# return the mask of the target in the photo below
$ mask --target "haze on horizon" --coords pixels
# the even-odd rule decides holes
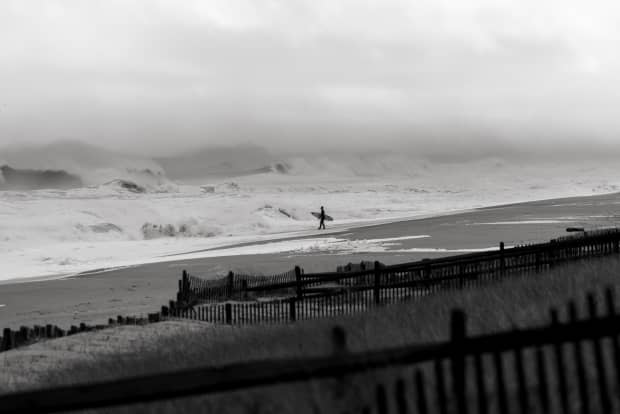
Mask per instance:
[[[147,0],[98,2],[79,0],[7,0],[0,2],[0,146],[43,145],[66,138],[122,151],[159,156],[212,146],[257,145],[276,151],[366,151],[405,150],[424,154],[469,157],[520,154],[620,154],[620,119],[615,112],[620,102],[620,6],[613,2],[479,0],[464,2],[434,1],[356,1],[300,0],[257,2],[246,0],[197,1]]]

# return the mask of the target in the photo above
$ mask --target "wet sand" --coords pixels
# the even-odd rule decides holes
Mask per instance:
[[[544,241],[566,234],[565,229],[570,226],[592,228],[616,226],[620,219],[620,194],[548,200],[480,209],[457,214],[349,229],[329,236],[352,241],[426,235],[431,237],[395,241],[385,253],[345,253],[330,251],[316,251],[299,254],[281,253],[275,254],[228,256],[188,260],[177,260],[79,276],[65,279],[23,283],[4,283],[0,285],[0,328],[51,323],[65,327],[82,322],[91,323],[105,323],[109,317],[119,315],[137,315],[155,311],[175,296],[178,280],[182,270],[187,269],[190,273],[208,278],[219,277],[230,270],[248,273],[270,274],[284,272],[300,264],[306,272],[333,271],[338,265],[365,260],[379,260],[387,264],[458,254],[453,251],[436,251],[432,249],[479,249],[496,247],[501,240],[510,245]],[[317,231],[316,235],[303,238],[325,237],[324,233]]]

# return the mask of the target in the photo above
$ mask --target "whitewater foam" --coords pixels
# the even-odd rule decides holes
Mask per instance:
[[[587,170],[571,165],[548,167],[498,164],[497,160],[460,164],[417,164],[406,157],[370,161],[368,169],[362,170],[365,158],[347,157],[339,161],[333,157],[289,159],[285,171],[271,171],[234,178],[204,179],[195,185],[168,182],[164,175],[145,173],[152,185],[145,192],[132,192],[120,185],[111,183],[70,190],[0,191],[0,258],[3,263],[2,279],[8,279],[72,274],[104,268],[167,260],[172,256],[195,251],[191,257],[206,257],[205,250],[218,249],[238,243],[249,243],[283,237],[299,237],[312,234],[318,222],[309,214],[323,204],[335,220],[330,229],[341,230],[354,226],[420,217],[501,204],[559,197],[598,194],[615,191],[620,185],[620,175],[616,165],[600,166]],[[296,245],[301,252],[327,250],[379,252],[400,240],[389,237],[342,247],[344,242],[329,240],[294,244],[291,240],[267,247],[246,247],[242,252],[288,251]]]

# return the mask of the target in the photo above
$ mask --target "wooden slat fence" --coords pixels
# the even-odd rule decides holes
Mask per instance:
[[[229,289],[235,293],[223,295],[220,302],[212,303],[208,300],[201,300],[200,291],[195,288],[200,279],[184,274],[180,282],[176,301],[161,310],[165,314],[210,322],[236,324],[281,323],[347,314],[363,311],[371,307],[404,301],[450,289],[474,287],[509,276],[536,273],[569,261],[616,254],[620,252],[620,233],[616,228],[559,239],[546,243],[505,249],[502,242],[498,251],[462,255],[388,266],[375,262],[375,269],[351,273],[337,273],[306,274],[298,267],[282,275],[269,278],[270,282],[263,283],[264,279],[250,286],[246,282],[252,276],[245,276],[239,280],[246,284],[239,290]]]
[[[620,334],[620,317],[617,313],[613,291],[608,288],[605,292],[604,313],[600,312],[598,296],[590,293],[587,297],[587,316],[579,319],[577,303],[569,302],[567,316],[563,321],[556,309],[551,309],[551,323],[541,327],[516,329],[492,334],[469,336],[466,329],[466,316],[461,310],[452,313],[450,340],[429,345],[413,345],[360,353],[347,352],[344,330],[338,326],[334,345],[335,355],[331,357],[250,362],[215,368],[199,368],[150,376],[24,392],[0,396],[0,413],[43,413],[132,404],[244,389],[252,387],[328,378],[340,378],[375,370],[370,378],[379,378],[380,369],[389,380],[379,380],[372,400],[363,401],[368,394],[355,389],[357,400],[362,400],[361,413],[394,413],[521,413],[544,412],[571,413],[616,412],[620,411],[620,350],[618,338]]]
[[[260,289],[265,286],[273,286],[296,281],[295,269],[276,275],[265,276],[261,275],[253,276],[242,274],[238,274],[231,272],[225,277],[211,280],[207,280],[191,275],[184,271],[184,279],[179,284],[179,293],[181,294],[177,300],[187,296],[195,300],[202,302],[214,302],[226,300],[245,299],[248,295],[249,289]]]
[[[59,338],[85,332],[105,329],[113,326],[126,325],[144,325],[148,323],[154,323],[162,320],[162,315],[158,312],[153,313],[149,313],[147,317],[129,316],[124,316],[120,315],[115,318],[109,318],[107,324],[102,324],[92,325],[84,323],[77,325],[72,325],[67,329],[63,329],[55,325],[48,324],[44,325],[34,325],[33,327],[23,326],[16,330],[9,328],[4,328],[0,337],[0,352],[9,350],[28,345],[41,340]]]
[[[605,291],[605,309],[601,310],[596,296],[591,293],[587,295],[584,318],[579,318],[578,304],[573,301],[567,305],[565,322],[561,322],[558,309],[550,309],[551,323],[543,328],[518,330],[474,338],[467,337],[465,326],[465,315],[461,312],[453,312],[451,331],[453,349],[451,355],[418,364],[408,376],[396,375],[391,381],[377,384],[374,397],[360,412],[375,412],[379,414],[400,413],[524,413],[620,413],[620,350],[618,338],[620,328],[612,290]]]

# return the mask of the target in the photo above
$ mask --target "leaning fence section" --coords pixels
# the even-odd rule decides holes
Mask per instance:
[[[617,314],[612,289],[605,292],[604,309],[600,309],[600,302],[595,294],[589,294],[584,307],[570,301],[563,316],[557,309],[550,309],[550,325],[537,328],[519,329],[488,335],[471,337],[467,335],[465,313],[458,311],[453,312],[451,324],[451,339],[445,349],[426,359],[421,358],[406,375],[397,374],[387,381],[381,381],[376,385],[372,396],[358,412],[375,412],[380,414],[397,413],[516,413],[609,413],[620,412],[620,350],[618,338],[620,331],[620,318]],[[585,316],[579,317],[579,308],[585,309]]]
[[[510,330],[473,336],[468,334],[466,314],[458,310],[453,311],[450,324],[450,339],[427,345],[409,345],[357,353],[348,351],[345,329],[336,326],[332,333],[334,356],[258,361],[219,367],[207,367],[100,383],[79,385],[0,396],[0,413],[40,413],[105,407],[116,405],[151,402],[195,395],[204,395],[261,387],[264,391],[269,385],[324,379],[336,379],[346,390],[339,397],[322,395],[321,398],[336,399],[351,393],[357,405],[345,407],[349,412],[388,414],[415,412],[445,414],[462,413],[620,413],[620,316],[617,312],[614,297],[615,291],[610,288],[602,295],[588,294],[584,306],[570,301],[564,313],[556,309],[550,309],[550,322],[544,326],[515,328]],[[366,375],[366,382],[353,382],[357,375]],[[337,401],[328,400],[327,407],[336,406]],[[346,384],[356,384],[348,389]]]
[[[241,299],[247,298],[248,294],[248,289],[259,289],[265,286],[271,286],[289,283],[295,281],[295,269],[279,274],[266,276],[261,274],[255,276],[235,273],[231,272],[226,276],[222,278],[210,280],[206,280],[192,275],[184,271],[184,277],[179,283],[179,292],[191,292],[191,299],[203,302],[214,302],[226,300]]]

